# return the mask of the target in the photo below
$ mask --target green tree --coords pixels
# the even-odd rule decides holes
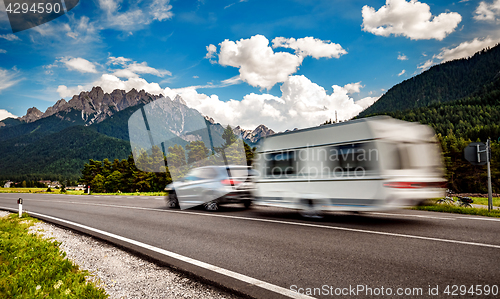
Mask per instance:
[[[186,145],[186,149],[188,150],[188,163],[192,163],[207,158],[210,151],[211,150],[207,149],[203,141],[199,140],[201,141],[195,141],[191,142]]]
[[[91,189],[91,191],[98,193],[104,192],[105,190],[105,185],[106,181],[103,175],[101,174],[97,174],[90,183]]]

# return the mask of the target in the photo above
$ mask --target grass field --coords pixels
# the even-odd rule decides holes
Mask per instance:
[[[452,213],[464,214],[473,215],[493,217],[500,217],[500,210],[493,210],[489,212],[484,208],[470,208],[460,207],[452,205],[442,204],[436,204],[434,205],[420,206],[411,208],[411,209],[420,210],[439,212]]]
[[[91,277],[87,271],[83,271],[65,257],[65,253],[60,250],[58,242],[42,238],[29,232],[28,229],[36,219],[31,218],[24,214],[22,218],[18,218],[17,214],[11,214],[7,217],[0,218],[0,298],[107,298],[108,296],[102,288],[85,279]]]

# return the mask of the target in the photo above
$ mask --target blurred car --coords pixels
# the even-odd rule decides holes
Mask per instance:
[[[251,178],[256,175],[254,170],[247,166],[233,165],[228,166],[207,166],[193,169],[185,176],[180,180],[167,185],[165,189],[169,193],[165,200],[168,208],[183,208],[203,205],[206,210],[212,211],[217,210],[221,204],[234,203],[242,203],[247,209],[252,203],[254,185]]]

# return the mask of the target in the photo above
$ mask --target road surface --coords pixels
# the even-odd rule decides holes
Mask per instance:
[[[29,212],[55,217],[52,221],[99,237],[141,253],[241,293],[260,298],[287,297],[302,294],[326,298],[338,295],[362,297],[371,297],[380,294],[411,298],[426,297],[448,297],[445,291],[459,295],[464,285],[468,292],[467,297],[482,291],[481,298],[498,297],[500,282],[500,219],[475,216],[407,210],[363,214],[332,213],[319,220],[303,219],[294,211],[256,206],[246,211],[238,205],[225,207],[216,212],[206,212],[202,210],[168,210],[162,197],[53,195],[47,194],[15,194],[1,193],[0,208],[17,209],[16,198],[23,197],[23,208]],[[485,295],[485,285],[491,287],[489,295]],[[492,295],[495,289],[497,285],[497,296]]]

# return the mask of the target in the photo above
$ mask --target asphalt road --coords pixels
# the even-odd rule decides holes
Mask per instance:
[[[229,271],[230,275],[218,273],[168,257],[162,261],[253,297],[279,297],[284,295],[269,289],[263,290],[258,283],[241,282],[236,273],[286,289],[308,293],[314,297],[333,297],[335,293],[360,297],[371,297],[379,292],[387,293],[389,288],[393,295],[409,295],[397,297],[429,297],[429,289],[439,297],[451,297],[456,284],[458,296],[462,285],[470,292],[464,297],[471,297],[471,286],[484,292],[484,285],[500,287],[500,219],[464,215],[405,210],[364,214],[332,213],[319,220],[303,219],[294,211],[256,206],[246,211],[237,205],[225,207],[215,213],[201,210],[168,210],[162,197],[83,196],[34,194],[4,194],[0,195],[0,208],[17,208],[16,200],[21,196],[24,200],[23,208],[28,211],[56,217],[140,242]],[[159,252],[148,255],[161,260]],[[497,288],[498,295],[478,296],[483,298],[500,296],[500,292]],[[126,242],[110,240],[126,247]],[[449,285],[450,296],[444,292]]]

